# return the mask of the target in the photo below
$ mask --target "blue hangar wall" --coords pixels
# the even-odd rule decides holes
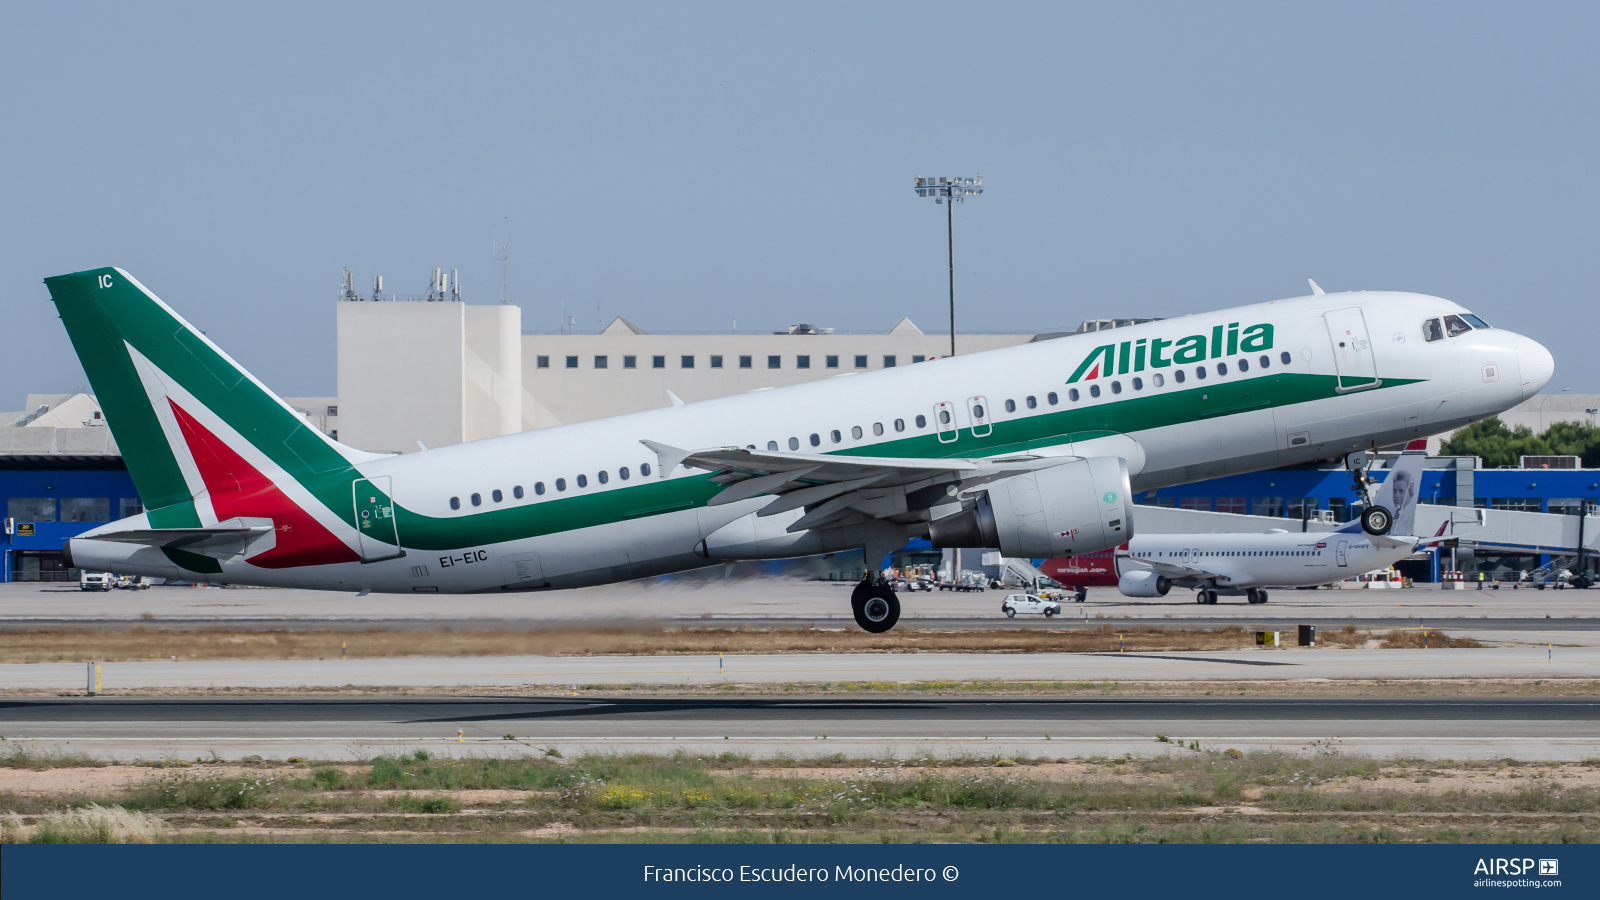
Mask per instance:
[[[76,580],[77,574],[66,569],[61,550],[64,541],[105,522],[143,511],[132,481],[120,457],[0,457],[0,496],[5,497],[5,517],[11,520],[11,534],[0,534],[0,581]]]

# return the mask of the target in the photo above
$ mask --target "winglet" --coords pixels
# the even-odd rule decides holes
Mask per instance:
[[[684,405],[684,402],[670,390],[667,390],[666,393],[673,407],[680,407]]]
[[[658,476],[664,479],[689,456],[691,452],[648,440],[642,440],[639,442],[658,455]]]
[[[1308,278],[1308,282],[1312,290],[1314,295],[1318,296],[1325,295],[1325,291],[1313,280]]]

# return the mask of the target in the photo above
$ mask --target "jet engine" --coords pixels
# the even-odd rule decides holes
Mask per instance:
[[[1172,585],[1168,578],[1148,570],[1136,570],[1123,573],[1118,581],[1118,589],[1123,595],[1133,597],[1162,597],[1168,593]]]
[[[1102,550],[1124,543],[1132,537],[1132,502],[1127,464],[1120,456],[1082,459],[1001,479],[983,486],[973,500],[963,504],[962,511],[930,522],[930,538],[934,547],[996,548],[1006,557],[1034,558],[1068,556]]]

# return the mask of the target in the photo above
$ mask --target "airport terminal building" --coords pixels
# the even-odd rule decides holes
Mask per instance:
[[[284,398],[313,426],[344,443],[369,451],[401,453],[660,407],[830,377],[848,372],[924,364],[949,353],[949,334],[926,334],[905,317],[883,334],[842,334],[807,324],[767,333],[654,334],[618,316],[596,334],[524,334],[519,306],[473,305],[455,301],[361,301],[348,295],[337,305],[338,388],[336,397]],[[62,561],[61,542],[101,523],[142,511],[142,505],[97,403],[90,394],[29,395],[26,410],[0,414],[0,494],[6,501],[0,580],[75,580]],[[1577,468],[1576,457],[1531,460],[1527,469],[1483,469],[1476,458],[1431,458],[1420,490],[1423,503],[1572,515],[1600,504],[1600,470]],[[1348,472],[1329,464],[1236,475],[1146,492],[1137,503],[1283,518],[1297,528],[1304,517],[1347,520],[1355,498]],[[1560,420],[1591,421],[1600,396],[1540,395],[1502,416],[1504,421],[1540,429]],[[1056,338],[1062,334],[957,334],[957,351],[963,354]],[[1548,557],[1500,554],[1457,558],[1469,570],[1504,572],[1548,564]],[[1077,331],[1103,330],[1146,320],[1086,320]]]

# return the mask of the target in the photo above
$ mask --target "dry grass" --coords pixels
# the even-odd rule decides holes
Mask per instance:
[[[1381,638],[1380,649],[1467,648],[1478,648],[1484,645],[1471,637],[1451,637],[1441,632],[1430,630],[1402,631],[1396,630],[1385,633]]]
[[[103,796],[43,797],[0,794],[7,840],[91,840],[385,842],[945,842],[1593,842],[1600,839],[1600,760],[1566,763],[1376,759],[1365,756],[1182,749],[1147,759],[852,759],[841,757],[759,760],[737,755],[591,755],[565,760],[548,757],[439,759],[420,751],[353,764],[314,764],[309,772],[263,761],[253,776],[200,771],[179,775],[151,770],[152,779],[112,800]]]
[[[579,628],[532,631],[484,630],[367,630],[333,631],[130,628],[114,630],[62,629],[0,631],[0,662],[276,659],[333,659],[345,652],[351,658],[535,655],[559,656],[748,653],[957,652],[1111,652],[1123,647],[1128,651],[1233,650],[1254,646],[1253,632],[1237,627],[1210,629],[1113,628],[1110,624],[1066,628],[971,630],[921,630],[902,626],[887,634],[873,635],[853,629],[745,629]]]

